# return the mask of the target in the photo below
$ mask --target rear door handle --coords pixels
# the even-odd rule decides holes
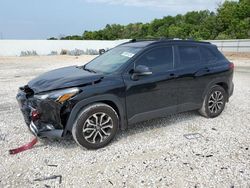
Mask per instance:
[[[202,68],[195,73],[194,76],[201,76],[205,75],[211,71],[210,68],[206,67],[204,68]]]
[[[210,72],[210,70],[207,66],[206,68],[205,66],[204,71],[209,72]]]

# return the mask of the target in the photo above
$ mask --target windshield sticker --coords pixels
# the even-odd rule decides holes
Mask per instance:
[[[124,52],[120,55],[127,57],[132,58],[135,54],[128,52]]]

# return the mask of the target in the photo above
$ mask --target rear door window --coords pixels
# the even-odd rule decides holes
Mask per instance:
[[[178,67],[189,67],[194,66],[200,63],[200,55],[199,48],[196,46],[178,46],[179,56],[179,63]]]

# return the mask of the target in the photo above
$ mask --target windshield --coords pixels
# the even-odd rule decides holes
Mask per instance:
[[[85,69],[91,71],[96,72],[111,73],[116,71],[130,59],[137,53],[142,49],[140,48],[132,47],[120,46],[115,48],[114,48],[101,55],[93,60],[84,67]]]

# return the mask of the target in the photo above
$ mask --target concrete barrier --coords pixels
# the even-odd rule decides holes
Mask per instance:
[[[69,50],[73,50],[78,49],[86,51],[87,50],[96,50],[103,49],[112,48],[118,45],[127,41],[129,40],[125,40],[105,41],[91,40],[0,40],[0,56],[20,56],[21,52],[25,52],[27,51],[31,52],[34,51],[39,55],[47,55],[51,53],[52,52],[57,52],[59,55],[62,49]]]
[[[29,52],[35,51],[39,55],[48,55],[52,52],[57,52],[59,55],[62,49],[69,50],[73,50],[77,49],[86,51],[87,50],[96,50],[103,49],[112,48],[129,40],[125,40],[106,41],[102,40],[65,40],[0,40],[0,56],[20,56],[22,52],[30,51]],[[210,43],[217,45],[219,49],[223,52],[250,52],[250,39],[243,39],[239,40],[209,40]]]

